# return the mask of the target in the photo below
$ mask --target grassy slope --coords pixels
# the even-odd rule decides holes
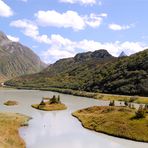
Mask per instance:
[[[23,140],[20,137],[18,132],[18,128],[22,125],[26,123],[29,119],[29,117],[23,115],[12,113],[4,113],[0,112],[0,147],[3,148],[25,148],[25,144]]]
[[[129,57],[121,58],[117,59],[113,58],[99,60],[93,59],[89,59],[82,61],[77,61],[73,58],[62,60],[60,60],[54,64],[44,71],[38,74],[25,76],[14,79],[7,82],[8,85],[14,85],[19,87],[24,86],[24,87],[39,88],[47,88],[52,87],[70,89],[79,90],[83,90],[93,92],[113,93],[116,94],[137,95],[148,96],[148,49],[138,53]]]
[[[102,68],[103,65],[110,64],[110,63],[115,61],[117,59],[110,55],[106,55],[108,56],[104,58],[98,58],[90,57],[83,59],[79,58],[81,59],[75,58],[78,56],[76,56],[73,58],[63,59],[58,61],[52,65],[51,64],[48,68],[41,72],[37,74],[24,76],[22,77],[16,78],[7,82],[8,85],[23,86],[36,87],[40,87],[40,88],[44,87],[48,88],[49,86],[52,87],[64,88],[73,89],[80,89],[82,90],[84,85],[88,82],[87,81],[93,78],[93,73],[98,69]],[[105,54],[108,54],[108,53],[105,52]]]
[[[135,111],[136,110],[123,107],[101,107],[95,106],[93,107],[92,107],[80,110],[73,113],[73,116],[77,117],[82,123],[82,125],[86,128],[111,135],[119,137],[121,137],[138,141],[143,141],[148,142],[148,116],[147,114],[146,118],[140,119],[133,119],[134,113]]]

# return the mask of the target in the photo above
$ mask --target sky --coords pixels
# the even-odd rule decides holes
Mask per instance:
[[[97,50],[100,49],[105,49],[114,56],[117,56],[123,51],[128,55],[144,50],[148,47],[148,21],[147,17],[148,11],[147,7],[148,5],[148,0],[0,0],[0,30],[5,33],[10,40],[21,43],[27,46],[33,50],[44,62],[48,63],[52,63],[59,59],[64,58],[71,57],[78,53]]]

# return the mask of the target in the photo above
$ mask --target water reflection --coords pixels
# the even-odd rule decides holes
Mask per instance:
[[[14,99],[19,102],[19,106],[9,107],[4,106],[1,102],[0,109],[4,111],[10,111],[17,112],[29,115],[34,118],[29,122],[29,127],[24,127],[20,129],[20,133],[21,137],[26,141],[27,148],[140,148],[138,147],[144,148],[148,147],[148,143],[143,143],[126,140],[91,131],[86,129],[82,127],[80,122],[75,118],[71,116],[71,112],[81,108],[97,105],[107,105],[108,102],[93,100],[93,99],[78,97],[67,95],[61,94],[61,98],[62,102],[68,106],[68,109],[63,111],[56,111],[50,112],[40,111],[33,108],[29,105],[40,102],[42,96],[47,96],[51,95],[52,97],[53,92],[36,91],[16,90],[0,90],[0,101],[3,102],[8,99]],[[54,94],[58,95],[58,93],[54,93]]]
[[[101,147],[120,148],[124,147],[119,144],[115,142],[108,142],[108,139],[105,139],[100,137],[96,137],[96,135],[92,133],[92,132],[82,128],[80,124],[76,121],[74,119],[76,118],[71,117],[69,112],[64,111],[62,112],[54,112],[48,113],[42,112],[38,112],[35,116],[33,120],[31,120],[28,128],[23,128],[21,129],[21,133],[27,143],[27,147],[32,148],[50,148],[48,147],[57,148],[70,148],[68,147],[75,148],[96,148]]]

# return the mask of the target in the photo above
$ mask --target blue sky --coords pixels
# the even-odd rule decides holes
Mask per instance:
[[[18,41],[27,46],[31,48],[34,52],[38,54],[43,61],[47,63],[52,63],[59,59],[73,56],[77,53],[81,52],[92,51],[100,49],[107,49],[112,55],[117,56],[119,55],[121,51],[125,51],[125,53],[129,55],[139,51],[143,50],[148,47],[148,28],[147,30],[148,23],[147,18],[148,10],[147,8],[148,4],[148,0],[0,0],[0,30],[6,33],[9,39],[14,41]]]

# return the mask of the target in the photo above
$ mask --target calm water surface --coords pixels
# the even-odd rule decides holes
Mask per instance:
[[[52,96],[53,94],[58,95],[59,93],[45,91],[31,90],[0,90],[0,111],[15,112],[22,113],[33,117],[33,119],[29,121],[29,127],[24,127],[20,129],[20,133],[21,137],[26,141],[27,148],[148,148],[148,143],[136,142],[132,141],[118,138],[99,133],[94,132],[86,129],[82,127],[80,122],[75,118],[71,116],[71,113],[76,110],[87,107],[95,105],[108,105],[108,102],[103,101],[99,101],[83,97],[72,96],[70,95],[60,94],[61,98],[61,101],[67,105],[69,109],[62,111],[54,111],[50,112],[40,111],[32,108],[30,105],[36,103],[40,103],[42,96]],[[19,106],[4,106],[2,103],[9,99],[19,101]]]

